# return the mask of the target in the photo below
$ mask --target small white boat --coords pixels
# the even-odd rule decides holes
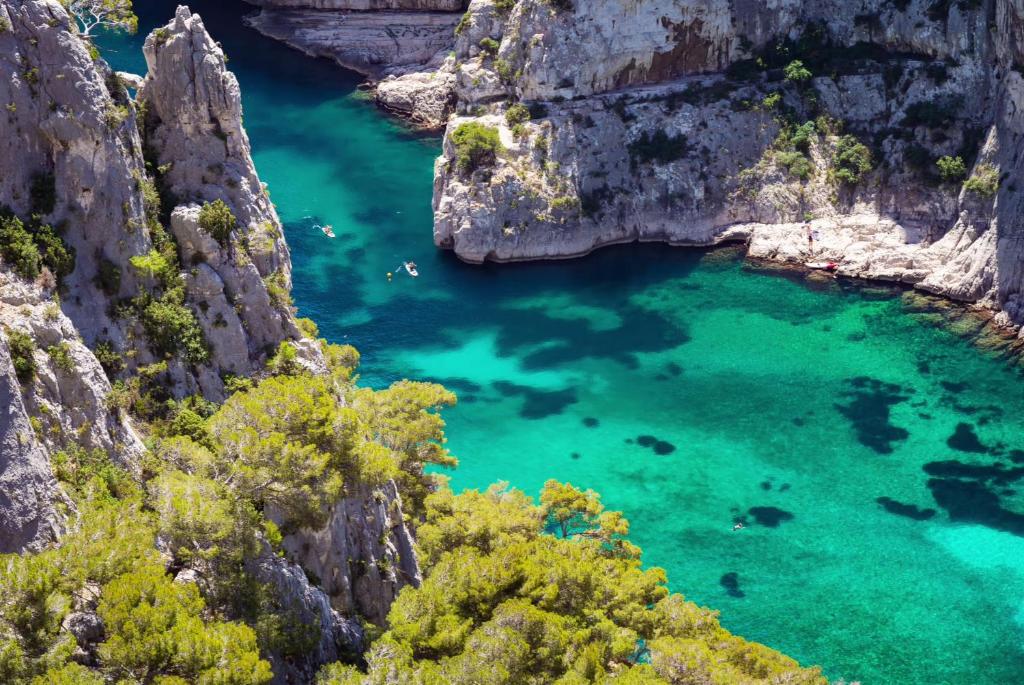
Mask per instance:
[[[322,231],[327,237],[332,238],[336,238],[335,234],[332,229],[332,226],[328,225],[325,225],[320,227]]]
[[[419,274],[414,262],[404,262],[403,266],[409,275],[416,278]]]

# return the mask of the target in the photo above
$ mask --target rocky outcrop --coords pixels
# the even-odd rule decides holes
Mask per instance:
[[[733,3],[710,0],[579,3],[520,0],[511,7],[475,0],[456,42],[457,117],[448,123],[443,155],[435,166],[435,241],[470,262],[570,257],[610,243],[641,240],[700,245],[747,241],[751,256],[798,263],[836,262],[840,274],[904,282],[928,291],[1002,310],[1001,322],[1024,323],[1019,169],[1021,76],[1017,69],[1024,19],[1016,2],[955,3],[815,0]],[[502,148],[492,160],[459,166],[452,134],[465,122],[485,125],[499,134]],[[871,151],[872,170],[845,176],[839,172],[852,139]],[[965,188],[961,177],[939,175],[936,160],[960,156],[976,183]],[[782,66],[799,57],[819,70],[808,82],[787,79]],[[507,120],[505,114],[517,100],[530,107],[531,118],[517,108]]]
[[[56,539],[62,528],[62,522],[56,511],[55,502],[59,496],[59,490],[51,471],[48,455],[36,436],[21,394],[20,384],[15,372],[5,336],[0,336],[0,553],[35,550]]]
[[[49,454],[72,446],[103,451],[121,465],[132,469],[144,451],[143,444],[128,420],[121,412],[107,405],[112,386],[95,355],[83,342],[71,319],[63,313],[52,293],[36,284],[28,283],[6,270],[0,270],[0,319],[8,331],[16,331],[30,336],[36,349],[33,357],[35,371],[31,378],[22,383],[22,398],[29,415],[34,418],[36,438]]]
[[[174,21],[147,42],[151,70],[141,87],[150,117],[144,140],[123,78],[113,73],[78,37],[63,6],[52,0],[0,0],[0,98],[6,110],[0,118],[0,206],[27,220],[54,225],[74,255],[73,269],[63,277],[59,297],[56,279],[47,269],[32,283],[0,261],[0,316],[5,328],[28,336],[34,346],[35,373],[19,383],[7,383],[2,450],[3,552],[44,543],[60,530],[53,503],[63,499],[47,465],[53,454],[66,449],[102,450],[127,469],[135,469],[144,448],[126,415],[111,405],[112,384],[93,351],[102,348],[110,376],[128,379],[141,367],[166,362],[160,381],[174,397],[199,392],[214,400],[222,398],[225,374],[253,374],[281,340],[293,339],[307,364],[323,367],[318,346],[302,342],[289,306],[290,264],[279,221],[256,175],[243,128],[237,83],[224,66],[223,55],[187,8],[179,8]],[[192,364],[176,353],[167,357],[148,336],[141,317],[148,298],[158,297],[152,278],[132,262],[154,252],[168,228],[178,238],[185,309],[198,320],[211,350],[209,362]],[[196,201],[225,200],[240,222],[230,241],[221,246],[198,228]],[[163,198],[176,197],[187,203],[175,211],[158,205],[156,180],[145,164],[144,148],[162,172]],[[174,217],[169,226],[158,225],[168,214]]]
[[[334,607],[347,615],[357,614],[378,625],[384,625],[388,609],[400,590],[407,585],[419,586],[421,578],[411,532],[404,520],[398,490],[394,481],[390,481],[377,488],[361,486],[330,508],[326,525],[318,531],[303,530],[285,537],[283,545],[289,556],[316,577]]]
[[[281,41],[314,57],[324,57],[379,81],[374,87],[374,100],[381,108],[423,129],[440,130],[454,109],[455,62],[450,54],[454,46],[456,28],[466,7],[466,0],[248,0],[263,9],[256,15],[246,18],[246,23],[267,36]]]
[[[332,59],[342,66],[377,79],[389,72],[410,70],[430,62],[439,53],[445,53],[451,49],[454,30],[460,15],[456,13],[399,11],[377,12],[355,12],[334,10],[284,9],[265,9],[258,14],[246,19],[247,24],[267,36],[281,41],[311,56]]]
[[[454,59],[435,71],[418,71],[398,76],[390,75],[378,83],[375,89],[375,100],[378,105],[390,113],[404,118],[421,128],[434,130],[443,129],[455,105],[455,92]]]
[[[214,365],[224,372],[247,376],[257,369],[260,358],[283,339],[300,337],[291,313],[283,303],[273,301],[263,280],[272,278],[280,291],[290,291],[290,260],[279,219],[256,173],[242,119],[240,88],[233,74],[226,69],[224,55],[206,31],[199,16],[180,6],[171,24],[149,35],[144,48],[149,71],[137,97],[146,103],[146,139],[155,151],[156,163],[165,170],[161,181],[166,193],[183,203],[171,213],[171,232],[177,240],[183,263],[197,265],[197,272],[188,277],[187,289],[194,301],[206,303],[200,316],[207,337],[213,341]],[[196,203],[225,201],[239,223],[229,243],[223,246],[198,226],[200,208]]]
[[[329,599],[323,590],[312,584],[301,567],[268,551],[248,563],[248,571],[260,582],[269,584],[274,588],[282,613],[302,625],[317,628],[320,636],[312,649],[298,657],[286,658],[278,654],[269,655],[275,675],[274,684],[303,682],[312,682],[318,669],[323,665],[340,660],[353,661],[365,650],[366,637],[358,620],[345,618],[331,606]]]

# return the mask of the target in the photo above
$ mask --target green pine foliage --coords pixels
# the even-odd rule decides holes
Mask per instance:
[[[219,199],[212,202],[203,203],[198,222],[200,227],[222,245],[226,245],[229,241],[231,234],[237,227],[237,220],[226,203]]]
[[[873,168],[871,151],[853,135],[843,135],[837,142],[833,161],[835,178],[844,184],[854,185],[860,182],[865,174]]]
[[[819,669],[801,669],[796,662],[764,646],[735,637],[719,625],[716,612],[701,608],[668,591],[662,569],[643,569],[634,554],[622,555],[587,533],[596,530],[602,513],[595,494],[551,481],[545,486],[540,507],[522,493],[499,485],[485,492],[469,491],[457,496],[445,488],[426,498],[426,518],[419,530],[421,558],[428,570],[422,586],[404,588],[388,615],[389,630],[368,650],[366,673],[351,666],[332,665],[321,673],[318,685],[347,685],[398,682],[471,684],[476,683],[688,683],[825,685]],[[567,526],[576,536],[545,535],[545,522]],[[629,526],[618,512],[610,512],[623,529]]]
[[[476,122],[468,122],[459,125],[453,132],[450,139],[455,148],[456,157],[455,161],[458,169],[461,173],[469,174],[478,169],[490,166],[494,164],[499,153],[504,149],[499,137],[498,129]]]
[[[258,382],[233,384],[239,390],[219,407],[197,397],[171,403],[170,415],[149,426],[150,449],[137,475],[122,469],[102,450],[69,449],[54,456],[54,472],[77,507],[61,545],[36,554],[0,556],[0,682],[22,685],[69,683],[261,685],[273,677],[266,656],[300,657],[316,646],[320,626],[304,624],[283,608],[274,588],[249,576],[247,561],[276,548],[290,529],[323,525],[326,507],[358,486],[398,482],[406,515],[418,524],[418,554],[426,575],[420,587],[406,586],[392,606],[383,632],[366,655],[365,668],[331,663],[317,676],[319,685],[350,683],[616,683],[825,684],[818,669],[803,669],[790,658],[730,634],[718,624],[717,615],[668,592],[664,571],[640,566],[640,550],[628,542],[629,523],[620,512],[606,511],[595,492],[552,480],[542,490],[539,504],[504,485],[456,495],[425,467],[456,465],[445,448],[441,410],[456,398],[439,385],[402,381],[382,390],[359,387],[354,380],[359,355],[352,348],[322,344],[329,373],[313,377],[298,364]],[[64,620],[84,605],[104,623],[93,666],[84,667],[74,657],[77,645]],[[202,585],[173,578],[183,568],[201,569]],[[144,374],[158,376],[165,364]]]
[[[36,345],[30,334],[20,330],[6,328],[5,333],[8,347],[12,360],[16,375],[21,383],[28,384],[35,376],[37,365],[34,356]]]

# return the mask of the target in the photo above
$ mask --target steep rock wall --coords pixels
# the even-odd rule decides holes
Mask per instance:
[[[199,392],[214,400],[223,397],[223,374],[252,374],[281,340],[301,337],[286,303],[273,303],[265,280],[272,277],[285,293],[290,285],[290,263],[278,220],[255,174],[243,128],[236,82],[224,68],[223,55],[185,7],[163,34],[170,48],[188,43],[189,66],[170,53],[163,61],[156,55],[144,91],[152,94],[154,116],[165,115],[144,142],[137,127],[136,109],[121,81],[79,36],[62,6],[51,0],[0,0],[0,99],[6,106],[0,118],[0,205],[27,220],[30,214],[57,228],[75,254],[74,267],[59,286],[47,270],[31,283],[0,260],[0,317],[6,329],[31,336],[37,370],[31,379],[6,386],[10,399],[2,456],[6,477],[24,481],[23,495],[14,484],[3,489],[10,515],[4,517],[6,551],[51,541],[59,528],[53,506],[63,497],[49,473],[49,460],[56,451],[72,448],[101,449],[126,468],[135,468],[144,447],[124,412],[110,405],[112,385],[93,351],[102,343],[108,356],[118,357],[110,375],[127,379],[140,367],[164,360],[168,366],[159,379],[176,397]],[[138,320],[124,314],[123,304],[152,286],[131,261],[154,249],[152,187],[143,150],[147,146],[167,168],[169,193],[194,200],[225,199],[241,220],[234,244],[222,246],[209,239],[198,248],[180,239],[182,265],[187,307],[200,321],[212,352],[209,363],[193,364],[157,353]],[[170,222],[183,238],[199,236],[193,204],[176,213],[193,219]],[[307,364],[323,367],[317,345],[298,343]],[[211,119],[232,137],[222,143],[211,130]]]
[[[935,293],[999,309],[1001,323],[1024,323],[1020,213],[1020,55],[1024,9],[1014,0],[965,3],[811,0],[729,2],[715,0],[561,3],[522,0],[505,12],[488,0],[475,0],[456,44],[456,119],[449,121],[443,154],[435,168],[435,242],[469,261],[573,257],[605,244],[635,240],[705,245],[734,240],[747,241],[751,256],[800,263],[836,262],[843,275],[902,281]],[[475,173],[458,167],[452,132],[472,121],[498,130],[504,150]],[[848,133],[871,148],[873,168],[852,184],[838,180],[838,155]],[[942,156],[963,156],[969,177],[998,176],[995,195],[964,190],[960,180],[940,179],[934,162]],[[754,57],[781,53],[824,65],[806,86],[784,80],[783,63],[755,62]],[[533,120],[515,126],[502,115],[518,100],[532,107]],[[793,125],[811,121],[812,141],[799,151],[792,150]],[[796,173],[789,165],[798,157],[805,167]],[[485,38],[499,44],[492,55]],[[817,236],[809,247],[808,229]]]

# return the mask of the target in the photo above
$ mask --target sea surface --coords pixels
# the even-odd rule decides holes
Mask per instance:
[[[471,267],[433,248],[431,230],[432,168],[440,140],[413,134],[380,114],[356,89],[360,77],[276,44],[243,27],[238,17],[251,9],[237,0],[206,0],[192,3],[225,50],[244,90],[245,119],[256,163],[286,226],[293,261],[296,305],[331,341],[355,344],[363,354],[362,381],[377,386],[405,377],[440,381],[459,394],[459,406],[447,412],[449,446],[462,463],[451,475],[454,487],[481,488],[501,479],[534,495],[549,477],[599,491],[608,507],[626,512],[646,563],[667,568],[672,588],[719,610],[725,627],[823,668],[828,676],[875,685],[1001,685],[1024,682],[1024,493],[1024,386],[1020,373],[1004,360],[989,358],[926,315],[909,311],[897,291],[771,274],[744,264],[733,250],[705,251],[636,244],[604,249],[580,261]],[[104,41],[105,56],[117,68],[143,73],[139,37]],[[145,32],[169,18],[176,2],[138,1]],[[385,278],[405,259],[417,262],[421,276]],[[330,241],[315,226],[331,223],[338,237]]]

